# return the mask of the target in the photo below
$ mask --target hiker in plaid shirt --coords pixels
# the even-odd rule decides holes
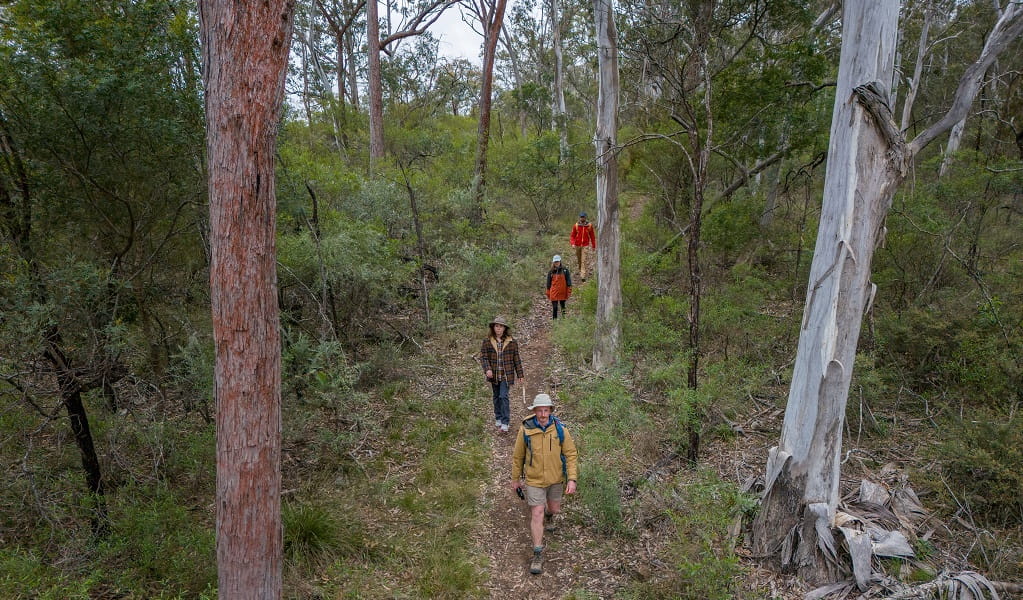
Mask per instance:
[[[480,353],[481,365],[486,379],[492,386],[495,426],[502,433],[509,432],[510,413],[509,390],[517,378],[524,378],[517,342],[510,334],[510,330],[505,319],[498,315],[489,325],[489,335],[483,342]]]

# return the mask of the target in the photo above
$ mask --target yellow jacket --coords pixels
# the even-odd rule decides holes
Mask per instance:
[[[553,414],[546,429],[541,429],[534,415],[524,419],[516,435],[512,461],[512,480],[516,482],[524,473],[527,485],[535,487],[546,487],[558,483],[563,483],[567,480],[577,480],[577,450],[570,433],[562,423],[562,430],[564,434],[564,443],[559,441]],[[530,442],[527,449],[526,436]]]

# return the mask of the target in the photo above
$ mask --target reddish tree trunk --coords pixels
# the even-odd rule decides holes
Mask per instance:
[[[493,4],[480,2],[479,15],[486,29],[482,71],[481,95],[479,105],[479,122],[472,195],[474,208],[473,221],[480,224],[484,218],[483,202],[484,198],[487,166],[487,151],[489,142],[492,99],[493,69],[497,45],[503,21],[507,0],[498,0]]]
[[[203,51],[210,197],[212,318],[216,351],[215,384],[217,403],[217,533],[218,595],[224,599],[280,598],[281,592],[282,527],[280,513],[280,343],[275,264],[275,196],[274,157],[292,27],[293,0],[270,0],[260,3],[239,3],[221,0],[199,0]]]

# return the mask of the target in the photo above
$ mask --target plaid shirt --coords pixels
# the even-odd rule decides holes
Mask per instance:
[[[523,370],[516,340],[510,336],[506,336],[502,345],[494,337],[489,337],[483,341],[480,354],[481,364],[484,373],[488,370],[492,370],[495,381],[506,381],[510,384],[514,384],[516,377],[523,378]]]

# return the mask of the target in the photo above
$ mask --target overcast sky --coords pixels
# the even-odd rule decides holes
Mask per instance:
[[[476,34],[461,18],[460,7],[456,6],[447,10],[430,29],[440,40],[439,51],[441,55],[454,58],[464,58],[475,64],[479,65],[481,61],[479,56],[482,43],[482,37]]]

